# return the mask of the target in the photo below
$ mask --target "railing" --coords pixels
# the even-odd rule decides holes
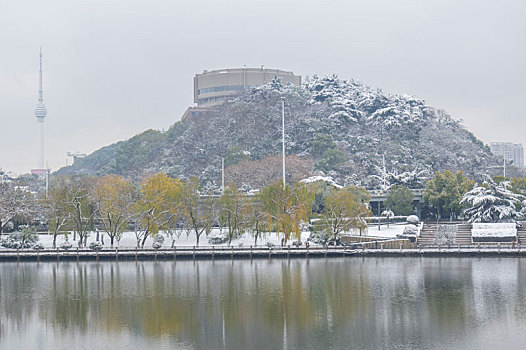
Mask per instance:
[[[417,245],[399,240],[385,240],[387,241],[353,242],[344,246],[303,246],[297,247],[292,245],[271,247],[263,246],[243,246],[239,247],[229,246],[179,246],[156,249],[150,248],[105,248],[98,250],[94,250],[87,248],[73,248],[68,250],[58,249],[43,249],[39,250],[25,249],[0,249],[0,260],[38,260],[42,259],[49,260],[64,260],[97,259],[112,259],[119,260],[119,258],[131,260],[158,258],[164,259],[191,258],[233,258],[237,256],[242,257],[284,257],[299,256],[303,257],[314,256],[343,256],[361,254],[381,255],[383,253],[403,253],[407,255],[412,255],[430,253],[494,253],[526,253],[526,245],[516,244],[471,244],[461,245],[457,244],[443,245]]]

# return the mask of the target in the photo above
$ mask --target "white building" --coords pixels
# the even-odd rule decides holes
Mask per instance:
[[[507,162],[511,162],[511,166],[514,166],[520,168],[524,168],[524,152],[522,144],[516,144],[509,142],[491,142],[490,145],[491,150],[494,155],[500,157],[504,157]]]

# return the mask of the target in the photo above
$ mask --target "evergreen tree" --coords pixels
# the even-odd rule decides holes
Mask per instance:
[[[413,214],[413,204],[412,206],[414,196],[411,190],[405,186],[399,185],[394,185],[386,196],[385,207],[392,211],[397,215],[409,215]]]
[[[514,193],[511,189],[511,184],[507,181],[503,181],[499,183],[495,182],[491,177],[488,176],[481,186],[477,186],[465,194],[460,203],[461,204],[468,204],[470,207],[464,211],[465,215],[469,216],[469,222],[483,222],[490,223],[513,222],[521,216],[518,210],[522,202],[526,197],[522,195]]]
[[[435,178],[427,182],[423,195],[424,200],[432,206],[436,211],[438,220],[444,215],[449,215],[450,219],[452,219],[454,215],[461,213],[462,209],[460,202],[464,194],[470,190],[473,186],[474,182],[470,180],[460,171],[455,174],[448,170],[447,170],[442,173],[436,171]]]

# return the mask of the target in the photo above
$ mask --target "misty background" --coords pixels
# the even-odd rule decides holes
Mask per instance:
[[[48,110],[45,126],[45,152],[49,167],[54,170],[66,165],[66,152],[90,153],[99,148],[130,137],[147,129],[168,129],[193,102],[193,76],[205,70],[246,66],[284,69],[303,76],[336,74],[343,79],[353,78],[389,93],[414,95],[464,121],[466,127],[485,142],[502,141],[526,143],[524,132],[526,125],[526,45],[526,2],[517,0],[488,1],[482,0],[396,0],[338,1],[283,0],[149,1],[130,0],[50,1],[0,0],[0,168],[20,174],[36,167],[38,155],[38,126],[33,112],[37,101],[39,46],[44,50],[44,102]]]

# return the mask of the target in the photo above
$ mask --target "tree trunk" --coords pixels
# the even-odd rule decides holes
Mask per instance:
[[[52,246],[54,248],[56,248],[56,244],[57,232],[55,231],[53,235],[53,239]]]
[[[144,248],[145,242],[149,234],[150,233],[146,232],[142,241],[141,247]]]
[[[110,244],[113,249],[114,241],[114,235],[111,235],[110,238]]]

